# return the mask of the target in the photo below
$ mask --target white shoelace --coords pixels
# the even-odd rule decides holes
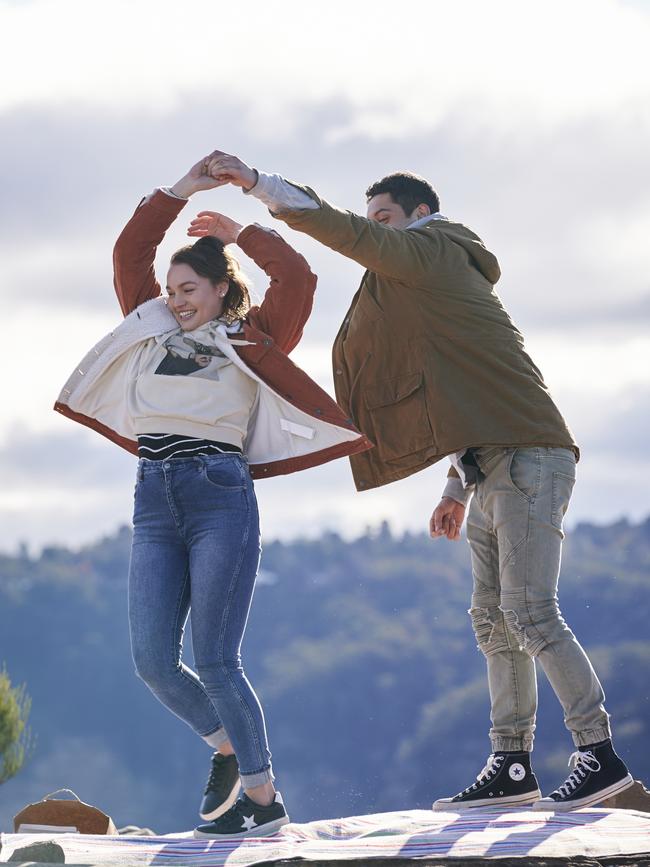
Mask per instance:
[[[487,782],[494,776],[501,766],[505,757],[501,756],[495,756],[494,754],[490,754],[484,767],[476,777],[477,783],[474,784],[466,789],[465,792],[477,789],[477,785],[484,781]]]
[[[569,767],[573,766],[573,770],[567,779],[556,791],[564,798],[568,797],[573,794],[578,785],[586,778],[589,772],[598,772],[601,768],[600,762],[595,757],[591,751],[584,752],[577,750],[569,758]]]

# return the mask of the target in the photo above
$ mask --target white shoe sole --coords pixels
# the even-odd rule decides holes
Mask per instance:
[[[202,832],[197,829],[195,829],[193,834],[194,838],[207,839],[241,839],[251,837],[263,837],[272,835],[283,826],[291,822],[287,815],[271,822],[253,828],[244,832],[229,834],[214,833],[214,834]]]
[[[508,797],[498,797],[491,799],[485,799],[463,802],[452,802],[452,799],[439,799],[432,804],[433,811],[439,811],[454,812],[458,810],[485,808],[499,809],[512,806],[519,807],[538,802],[542,792],[539,789],[520,795]]]
[[[586,798],[563,802],[557,802],[550,798],[543,798],[535,803],[532,809],[537,811],[564,812],[597,804],[608,798],[625,790],[634,784],[634,780],[629,773],[625,778],[610,786]]]
[[[238,779],[227,799],[220,804],[215,810],[209,813],[201,813],[199,814],[201,818],[207,821],[211,821],[221,816],[234,804],[241,789],[241,781]]]

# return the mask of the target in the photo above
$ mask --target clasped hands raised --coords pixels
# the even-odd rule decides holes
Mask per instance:
[[[236,157],[217,150],[215,150],[194,164],[186,174],[170,188],[172,193],[182,198],[188,198],[196,192],[212,189],[228,184],[241,187],[248,191],[257,181],[257,172]],[[192,237],[214,236],[226,244],[235,243],[242,226],[227,216],[214,211],[201,211],[189,226],[188,235]]]

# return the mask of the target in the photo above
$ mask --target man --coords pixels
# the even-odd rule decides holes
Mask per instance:
[[[433,806],[438,810],[533,804],[536,809],[568,810],[594,804],[630,786],[634,782],[613,748],[603,691],[587,657],[560,614],[556,594],[563,534],[562,524],[574,483],[578,449],[538,370],[524,349],[523,340],[493,288],[500,275],[499,263],[472,231],[440,214],[438,196],[428,182],[407,172],[388,176],[367,189],[367,218],[337,209],[308,189],[253,169],[234,156],[215,151],[206,163],[206,172],[219,181],[236,185],[265,203],[275,217],[367,268],[332,348],[337,401],[376,448],[350,458],[357,490],[365,490],[404,478],[448,456],[452,462],[447,487],[430,520],[431,535],[457,540],[471,494],[467,534],[471,549],[474,584],[470,613],[478,644],[486,658],[491,705],[491,755],[476,780],[454,797],[438,799]],[[543,799],[530,763],[537,703],[535,660],[540,663],[560,701],[576,747],[568,780]]]

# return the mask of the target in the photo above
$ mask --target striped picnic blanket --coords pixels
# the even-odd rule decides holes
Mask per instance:
[[[535,812],[521,808],[506,812],[486,810],[440,813],[416,810],[286,825],[272,837],[237,840],[197,840],[189,832],[155,837],[116,836],[108,837],[71,834],[49,835],[1,834],[0,862],[7,862],[14,850],[40,839],[54,840],[64,849],[66,864],[161,865],[186,865],[247,867],[256,863],[299,858],[313,861],[385,858],[483,857],[492,859],[518,856],[559,857],[585,856],[598,857],[650,853],[650,814],[627,810],[584,809],[567,813]]]

